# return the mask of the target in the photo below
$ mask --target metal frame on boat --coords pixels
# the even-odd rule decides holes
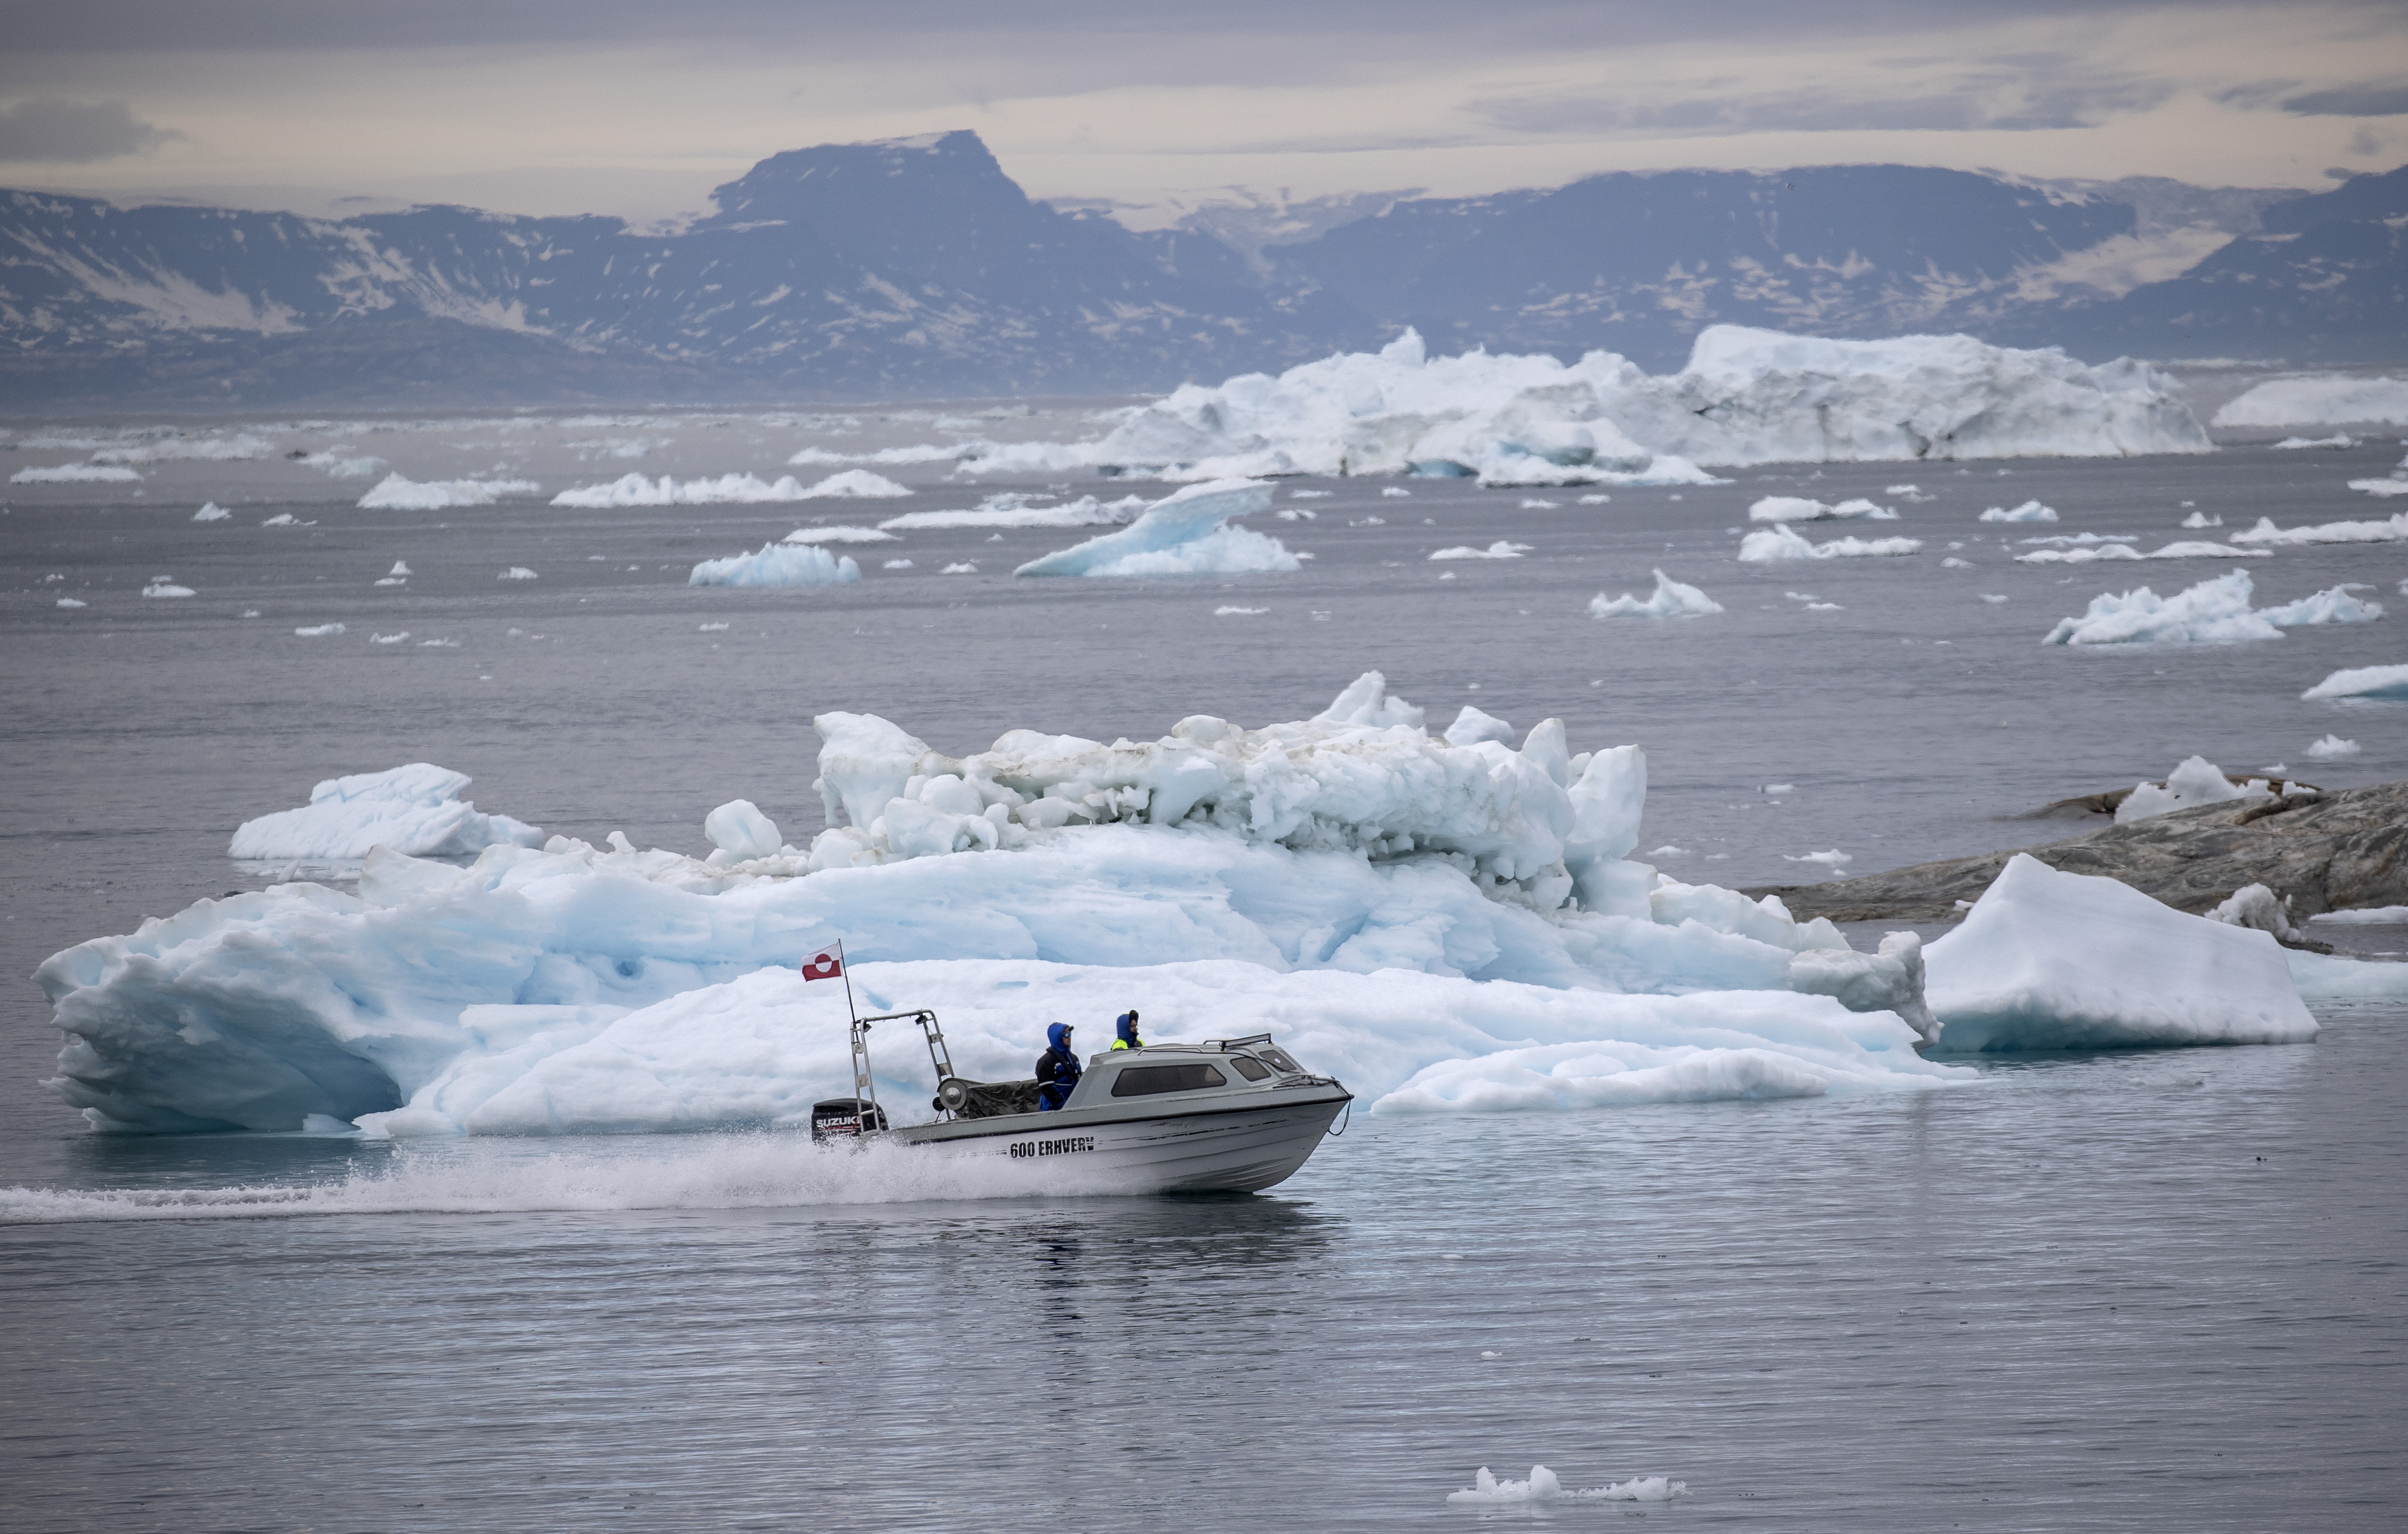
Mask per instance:
[[[1036,1111],[1037,1082],[974,1082],[957,1074],[935,1011],[921,1009],[853,1020],[853,1095],[815,1104],[810,1127],[815,1140],[847,1136],[942,1149],[949,1154],[1063,1167],[1062,1183],[1088,1191],[1255,1191],[1276,1185],[1300,1168],[1353,1098],[1340,1082],[1306,1071],[1266,1033],[1200,1043],[1159,1043],[1095,1054],[1060,1110]],[[867,1039],[873,1024],[908,1021],[922,1027],[937,1079],[936,1122],[893,1128],[875,1094]]]

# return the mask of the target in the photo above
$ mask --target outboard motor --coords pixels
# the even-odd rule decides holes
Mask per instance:
[[[814,1142],[842,1137],[857,1138],[866,1133],[884,1132],[889,1126],[885,1115],[879,1104],[853,1097],[821,1100],[813,1105],[810,1119],[810,1134]]]

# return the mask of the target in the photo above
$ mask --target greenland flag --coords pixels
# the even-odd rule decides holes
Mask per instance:
[[[821,953],[803,962],[801,968],[802,977],[808,982],[840,977],[843,972],[839,953],[832,950]]]

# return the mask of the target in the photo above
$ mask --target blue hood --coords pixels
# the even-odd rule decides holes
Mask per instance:
[[[1137,1013],[1132,1011],[1122,1014],[1115,1020],[1116,1036],[1119,1040],[1134,1045],[1137,1040]]]
[[[1069,1040],[1071,1032],[1071,1025],[1056,1023],[1049,1025],[1046,1038],[1050,1046],[1067,1055],[1071,1053]]]

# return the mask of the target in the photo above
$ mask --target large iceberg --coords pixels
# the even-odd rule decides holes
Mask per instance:
[[[1254,480],[1232,479],[1190,485],[1154,504],[1129,526],[1026,562],[1016,569],[1016,576],[1151,577],[1247,573],[1292,573],[1301,568],[1300,559],[1274,538],[1229,524],[1234,518],[1264,510],[1269,506],[1271,487]]]
[[[2012,858],[1955,930],[1931,944],[1927,955],[1928,1001],[1942,1024],[1939,1049],[1956,1053],[2310,1041],[2318,1030],[2300,997],[2283,950],[2269,933],[2182,913],[2115,880],[2060,872],[2025,853]]]
[[[467,775],[427,763],[413,763],[380,772],[351,775],[321,781],[313,787],[308,804],[244,822],[233,836],[228,855],[238,859],[341,863],[362,859],[378,847],[418,858],[473,854],[494,845],[538,846],[545,839],[539,828],[506,816],[484,813],[458,796],[472,781]]]
[[[842,1021],[788,967],[842,939],[867,1007],[938,1005],[966,1071],[1020,1075],[1052,1014],[1103,1017],[1139,1003],[1168,1037],[1277,1027],[1373,1099],[1443,1062],[1503,1054],[1483,1081],[1430,1078],[1411,1105],[1490,1106],[1548,1076],[1556,1104],[1936,1085],[1955,1078],[1915,1054],[1931,1031],[1914,935],[1856,953],[1827,922],[1794,923],[1777,901],[1670,880],[1632,860],[1646,786],[1637,747],[1569,755],[1560,721],[1533,726],[1518,752],[1480,726],[1439,738],[1371,672],[1314,719],[1252,729],[1196,715],[1155,742],[1100,742],[1013,730],[987,753],[951,759],[874,715],[822,715],[818,784],[832,824],[804,853],[731,804],[716,813],[710,859],[554,838],[541,849],[495,845],[467,867],[375,852],[353,895],[302,882],[212,901],[57,953],[39,971],[66,1039],[53,1089],[103,1129],[297,1128],[310,1113],[377,1121],[388,1133],[730,1126],[773,1121],[845,1081]],[[927,1083],[899,1051],[882,1086],[906,1103]]]
[[[1307,473],[1472,475],[1492,485],[1700,482],[1698,465],[2201,452],[2213,446],[2166,376],[2129,359],[2090,367],[2057,351],[2013,351],[1956,335],[1845,342],[1718,324],[1700,332],[1684,372],[1654,378],[1616,353],[1591,352],[1570,366],[1551,357],[1473,353],[1432,359],[1413,331],[1376,353],[1336,354],[1278,375],[1248,374],[1211,387],[1192,384],[1127,415],[1090,455],[1102,466],[1184,478]]]

